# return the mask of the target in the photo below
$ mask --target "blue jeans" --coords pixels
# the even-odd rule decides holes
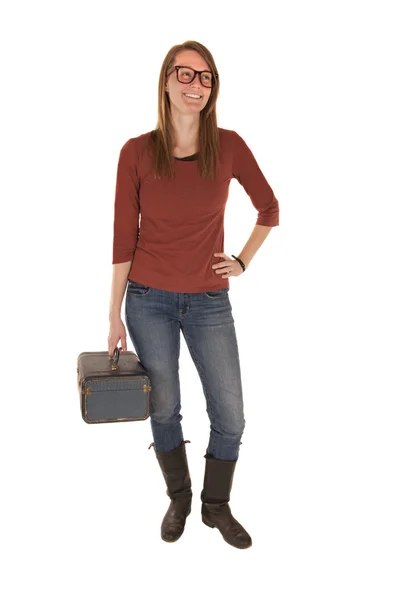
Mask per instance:
[[[195,293],[172,292],[146,286],[128,279],[125,307],[126,324],[129,335],[139,359],[148,373],[152,387],[150,394],[150,419],[155,449],[159,452],[171,451],[180,445],[183,439],[179,376],[180,330],[182,330],[191,356],[198,371],[206,400],[207,413],[210,420],[210,435],[207,453],[214,458],[222,460],[237,460],[245,424],[240,366],[236,334],[230,301],[228,296],[229,288],[207,292]]]

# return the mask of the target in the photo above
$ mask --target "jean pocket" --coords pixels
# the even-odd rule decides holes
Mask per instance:
[[[146,286],[142,284],[129,279],[128,278],[127,293],[128,293],[132,295],[141,296],[148,294],[150,292],[151,288],[150,286]]]
[[[209,298],[223,298],[227,296],[229,289],[230,288],[226,288],[222,289],[204,292],[205,296]]]

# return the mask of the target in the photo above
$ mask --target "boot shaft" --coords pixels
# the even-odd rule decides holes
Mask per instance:
[[[224,504],[229,502],[233,481],[234,473],[237,461],[228,461],[216,459],[206,454],[204,459],[206,460],[203,489],[201,493],[201,498],[202,502],[217,504]]]
[[[155,449],[155,453],[167,487],[167,495],[172,498],[185,494],[189,494],[191,489],[191,480],[189,472],[186,450],[186,441],[183,441],[178,447],[169,452],[157,452]]]

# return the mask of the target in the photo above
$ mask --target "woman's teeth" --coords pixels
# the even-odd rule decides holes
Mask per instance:
[[[202,98],[200,96],[192,94],[185,94],[183,95],[189,98],[198,99]]]

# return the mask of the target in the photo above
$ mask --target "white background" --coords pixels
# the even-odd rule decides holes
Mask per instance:
[[[1,409],[2,492],[1,496],[2,596],[8,600],[27,598],[101,600],[203,598],[294,600],[399,599],[401,594],[400,391],[400,163],[399,22],[395,16],[396,2],[179,2],[81,2],[5,2],[1,10],[1,174],[2,346]],[[230,295],[239,344],[247,422],[232,491],[231,509],[253,538],[253,547],[243,552],[226,544],[218,531],[203,526],[200,516],[200,496],[209,426],[200,381],[182,337],[180,365],[184,433],[194,489],[193,509],[181,540],[169,545],[160,539],[160,524],[169,502],[151,444],[150,422],[88,425],[80,417],[75,361],[81,351],[107,350],[115,179],[119,151],[126,140],[156,127],[158,76],[168,48],[189,39],[200,41],[211,50],[221,76],[218,125],[238,132],[246,141],[280,202],[280,226],[273,229],[244,275],[230,280]],[[238,255],[250,234],[258,216],[243,188],[233,179],[225,219],[225,253]]]

